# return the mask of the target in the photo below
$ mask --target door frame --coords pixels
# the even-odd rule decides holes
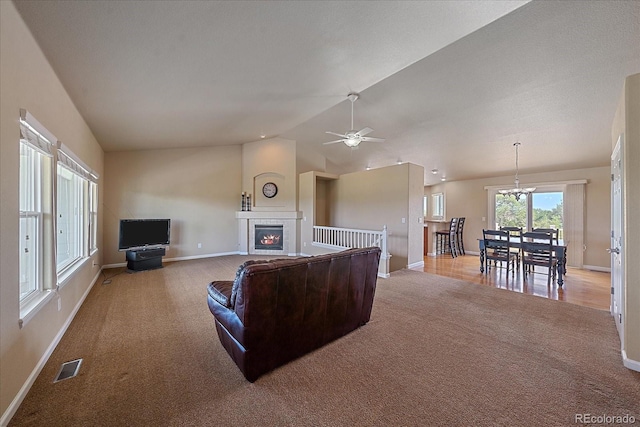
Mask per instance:
[[[622,350],[624,350],[624,306],[625,302],[624,287],[624,273],[625,259],[624,234],[624,134],[620,134],[611,156],[611,262],[611,302],[610,311],[615,321],[622,345]],[[615,188],[617,184],[616,179],[619,176],[619,190]],[[612,250],[618,248],[619,254]]]

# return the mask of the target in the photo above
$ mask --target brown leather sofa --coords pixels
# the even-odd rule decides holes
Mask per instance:
[[[214,317],[217,332],[222,344],[247,379],[252,382],[261,375],[351,332],[369,321],[375,292],[380,254],[380,248],[373,247],[362,249],[351,249],[336,253],[304,258],[274,260],[270,261],[247,261],[239,267],[234,281],[214,281],[208,285],[208,306]]]

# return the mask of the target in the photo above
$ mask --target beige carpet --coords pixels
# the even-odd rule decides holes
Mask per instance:
[[[606,312],[403,269],[378,284],[371,321],[355,332],[256,380],[248,384],[219,343],[206,301],[206,284],[213,279],[232,279],[237,266],[248,257],[234,256],[165,264],[165,269],[116,276],[108,286],[97,283],[9,425],[31,426],[391,426],[574,425],[575,415],[583,413],[614,416],[633,415],[640,424],[640,374],[623,368],[614,321]],[[84,358],[78,377],[52,384],[62,362]]]

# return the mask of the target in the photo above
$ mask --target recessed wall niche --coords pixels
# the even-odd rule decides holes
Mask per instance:
[[[253,177],[254,206],[258,208],[283,208],[286,204],[282,190],[285,186],[285,177],[279,173],[273,172],[266,172]],[[278,190],[277,194],[271,198],[265,197],[262,190],[265,183],[273,183],[277,186]]]

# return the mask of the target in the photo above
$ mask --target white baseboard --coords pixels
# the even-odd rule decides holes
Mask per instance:
[[[102,268],[105,269],[117,268],[122,267],[126,267],[127,264],[125,263],[114,263],[116,264],[111,264],[103,265]]]
[[[225,256],[234,255],[250,255],[246,252],[233,251],[233,252],[214,253],[210,254],[206,254],[191,256],[179,257],[167,258],[163,258],[163,261],[171,262],[191,260],[209,258]],[[126,267],[128,263],[120,263],[108,264],[103,266],[104,269],[109,269],[113,268]],[[290,253],[285,256],[293,257],[298,256],[312,256],[307,254],[301,253],[299,255],[295,253]]]
[[[633,360],[628,358],[625,350],[623,349],[621,352],[624,366],[630,369],[635,371],[640,372],[640,361]]]
[[[378,277],[386,279],[390,277],[390,274],[388,273],[385,274],[379,273],[378,272],[377,277]]]
[[[66,332],[69,326],[102,272],[102,267],[95,276],[90,285],[79,300],[63,325],[48,347],[19,391],[0,419],[0,426],[7,426],[9,422],[21,404],[33,384],[58,344]]]
[[[418,262],[417,262],[407,265],[406,269],[419,268],[424,267],[424,261],[420,261]]]
[[[234,255],[238,255],[238,254],[242,255],[244,254],[238,251],[231,252],[226,252],[220,253],[206,254],[191,256],[180,257],[168,258],[164,258],[164,261],[170,262],[179,261],[192,260],[199,259],[216,257]]]
[[[611,273],[611,268],[609,267],[605,267],[589,265],[583,265],[583,269],[589,270],[602,272],[606,272]]]

